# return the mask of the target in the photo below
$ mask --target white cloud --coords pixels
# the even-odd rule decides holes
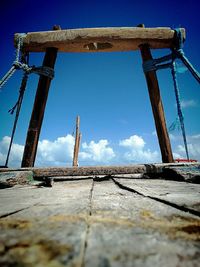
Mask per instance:
[[[23,149],[24,149],[22,145],[16,144],[14,143],[12,146],[12,147],[9,160],[12,164],[14,166],[18,166],[20,165],[23,153]],[[4,165],[5,163],[6,158],[8,149],[10,142],[10,140],[11,138],[7,136],[4,136],[2,140],[0,142],[0,165]]]
[[[57,138],[57,139],[53,141],[45,140],[39,141],[36,161],[36,165],[42,166],[49,165],[60,165],[64,166],[67,165],[71,165],[71,163],[73,156],[74,142],[74,138],[72,135],[68,134],[67,136]]]
[[[74,138],[71,134],[63,137],[60,137],[52,141],[46,140],[39,141],[37,153],[35,166],[64,166],[68,165],[71,166],[73,157],[74,145]],[[90,165],[103,164],[110,163],[115,156],[113,149],[109,146],[109,142],[106,140],[101,140],[97,142],[91,141],[87,144],[86,142],[82,144],[82,148],[79,154],[79,162],[82,166],[83,164]],[[17,144],[13,143],[10,156],[9,162],[9,166],[14,167],[20,167],[23,154],[24,146]],[[10,137],[6,136],[0,141],[0,165],[5,164],[6,157],[10,140]]]
[[[141,137],[137,135],[132,135],[134,136],[131,136],[127,139],[121,140],[119,143],[119,145],[129,150],[123,154],[125,160],[131,163],[132,162],[139,162],[143,163],[148,162],[156,162],[160,161],[159,157],[159,153],[157,151],[153,151],[153,153],[150,149],[146,149],[145,151],[145,144],[146,144],[142,137]]]
[[[111,146],[108,140],[104,139],[97,141],[84,142],[81,147],[79,155],[79,166],[88,165],[103,165],[120,164],[160,162],[161,161],[160,152],[149,149],[143,137],[137,135],[133,135],[128,138],[119,141],[118,145],[115,145],[115,150]],[[36,166],[71,166],[72,162],[74,145],[74,138],[71,134],[66,136],[60,137],[52,141],[48,140],[43,140],[39,141],[35,167]],[[195,135],[187,136],[190,158],[200,160],[200,133]],[[24,146],[19,144],[13,143],[10,156],[9,165],[11,167],[20,167],[24,148]],[[172,138],[174,158],[185,158],[185,151],[181,136],[179,135]],[[0,140],[0,164],[4,166],[10,140],[10,137],[6,136]]]
[[[198,135],[187,136],[188,146],[189,155],[191,159],[195,159],[199,161],[200,161],[200,134],[196,134]],[[186,158],[186,154],[184,145],[181,144],[177,145],[177,146],[174,152],[179,154],[179,158]]]
[[[193,100],[181,100],[181,107],[184,108],[193,107],[197,106],[197,101],[196,101],[192,99]]]
[[[142,137],[136,135],[132,135],[134,136],[131,136],[127,139],[121,140],[119,143],[119,145],[125,147],[138,150],[143,149],[143,148],[145,144],[145,143]]]
[[[115,154],[112,148],[108,146],[109,144],[108,140],[103,139],[96,143],[93,141],[91,141],[88,145],[85,141],[82,145],[82,149],[85,151],[80,152],[80,162],[83,161],[88,161],[89,164],[90,160],[92,164],[92,162],[103,163],[109,163],[115,156]]]
[[[200,161],[200,144],[190,144],[192,143],[188,144],[188,148],[189,156],[191,159],[195,159],[199,161]],[[177,150],[179,154],[180,152],[180,157],[182,158],[186,158],[185,147],[182,145],[178,145]]]

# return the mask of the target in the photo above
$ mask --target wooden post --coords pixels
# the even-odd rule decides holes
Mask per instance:
[[[74,167],[78,167],[78,156],[80,144],[81,137],[80,128],[80,116],[77,116],[76,121],[76,132],[75,141],[74,150],[73,165]]]
[[[162,156],[162,159],[163,163],[170,163],[174,162],[172,152],[170,141],[167,129],[165,120],[164,111],[161,98],[158,82],[157,76],[155,71],[150,71],[146,73],[145,73],[149,94],[150,99],[156,127],[160,148]],[[145,44],[144,45],[140,45],[140,49],[143,61],[144,62],[152,59],[151,51],[150,50],[149,45]]]
[[[40,75],[39,81],[35,98],[34,107],[33,105],[32,115],[30,120],[29,127],[27,134],[23,157],[21,167],[33,167],[35,162],[36,155],[39,138],[42,124],[48,95],[49,90],[51,82],[51,78],[44,76]],[[54,69],[54,67],[57,55],[57,50],[59,49],[52,47],[48,47],[46,51],[43,62],[43,66],[49,67],[53,69]],[[53,30],[59,30],[60,28],[59,26],[55,26],[54,25]]]

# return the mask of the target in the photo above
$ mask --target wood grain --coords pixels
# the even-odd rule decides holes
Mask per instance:
[[[23,50],[29,52],[44,52],[47,47],[53,47],[57,48],[61,52],[97,52],[126,51],[137,50],[141,44],[149,44],[150,48],[154,49],[161,48],[170,48],[174,47],[174,31],[170,28],[166,28],[162,27],[158,28],[149,28],[127,27],[113,27],[109,28],[94,28],[72,29],[54,31],[32,32],[27,33],[24,39],[23,44]],[[14,39],[16,45],[18,36],[18,35],[16,32]],[[184,37],[185,39],[185,29],[181,28]]]

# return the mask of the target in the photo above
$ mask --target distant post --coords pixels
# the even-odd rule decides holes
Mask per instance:
[[[80,125],[80,116],[77,116],[76,121],[76,129],[75,142],[74,149],[73,164],[74,167],[78,167],[78,157],[80,145],[81,140]]]

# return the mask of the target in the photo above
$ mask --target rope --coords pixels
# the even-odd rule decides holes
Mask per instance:
[[[146,73],[150,71],[155,71],[157,70],[166,68],[171,67],[172,62],[175,59],[179,58],[191,73],[196,80],[200,83],[200,75],[199,73],[194,67],[185,55],[183,49],[183,36],[181,31],[179,28],[174,30],[175,32],[175,48],[173,49],[171,54],[159,58],[148,60],[143,63],[143,69],[144,73]],[[163,64],[159,64],[164,62],[168,62],[169,63]],[[170,62],[167,61],[171,61],[171,62]]]
[[[40,75],[42,75],[48,77],[52,79],[54,78],[54,70],[51,68],[46,66],[34,67],[36,66],[29,67],[27,64],[16,61],[14,61],[13,65],[15,68],[16,69],[20,69],[27,73],[27,74],[34,73]]]
[[[50,78],[51,79],[55,78],[54,77],[54,69],[50,68],[51,67],[44,66],[36,67],[34,66],[32,67],[30,72],[33,73],[40,75],[42,75]]]
[[[13,65],[10,69],[3,77],[0,81],[0,87],[1,89],[12,76],[16,70],[16,69]]]
[[[184,54],[181,54],[179,57],[183,63],[187,68],[196,80],[200,83],[200,76],[199,72],[195,69],[191,63]]]
[[[178,115],[179,120],[181,129],[182,131],[183,139],[186,153],[187,159],[188,160],[189,160],[189,156],[187,142],[185,129],[184,122],[184,118],[181,107],[180,94],[178,84],[176,72],[175,62],[174,61],[171,67],[171,70],[173,79],[175,95],[176,99]]]
[[[3,77],[0,81],[0,89],[8,81],[15,72],[17,70],[22,70],[23,72],[23,76],[19,92],[19,96],[17,101],[15,105],[9,110],[9,113],[12,114],[16,111],[16,113],[12,131],[11,138],[10,142],[6,159],[5,166],[3,167],[7,167],[9,159],[15,133],[19,116],[26,86],[27,85],[28,75],[31,73],[35,73],[41,75],[43,75],[52,79],[54,78],[54,70],[49,67],[44,66],[40,67],[36,67],[34,66],[30,67],[27,63],[29,60],[28,55],[22,54],[21,55],[21,62],[20,60],[20,56],[21,48],[23,45],[23,39],[25,35],[26,34],[20,34],[18,38],[15,61],[13,63],[11,68],[10,69]],[[27,60],[26,58],[27,55]]]
[[[168,130],[170,131],[168,132],[171,132],[175,130],[177,128],[179,131],[180,129],[180,121],[178,117],[177,117],[175,121],[170,125]]]
[[[180,127],[182,131],[182,133],[186,154],[187,158],[189,161],[189,156],[187,142],[185,129],[184,122],[184,118],[181,107],[180,96],[177,78],[176,69],[175,59],[180,59],[196,80],[200,83],[200,75],[184,54],[183,47],[183,37],[182,33],[180,29],[175,29],[175,47],[172,51],[172,53],[163,57],[155,59],[149,60],[143,63],[143,69],[145,73],[149,72],[150,71],[156,71],[160,69],[171,68],[171,70],[173,81],[176,100],[177,106],[178,117],[174,123],[170,126],[169,131],[174,130],[176,126]]]
[[[17,102],[13,108],[9,110],[9,113],[13,114],[16,108],[16,113],[14,122],[12,131],[11,138],[9,146],[6,160],[5,165],[7,167],[10,155],[12,145],[16,129],[19,116],[21,108],[22,102],[24,95],[24,94],[26,87],[28,78],[28,74],[25,72],[23,76],[20,88],[19,93],[18,101]]]
[[[183,63],[188,69],[196,80],[200,83],[200,75],[199,73],[194,67],[185,55],[183,49],[183,43],[184,41],[182,33],[180,29],[181,28],[177,28],[176,30],[175,28],[175,35],[176,47],[173,51],[173,52],[177,58],[181,59],[181,60]]]
[[[3,77],[0,81],[0,88],[2,88],[5,84],[12,76],[15,72],[17,68],[16,69],[15,63],[17,64],[19,62],[20,52],[21,48],[23,44],[23,39],[25,35],[26,34],[19,34],[18,38],[18,42],[17,44],[15,60],[12,65],[12,66],[8,71]]]
[[[53,79],[54,77],[54,71],[52,68],[44,66],[39,67],[31,66],[31,68],[28,64],[20,62],[19,57],[20,59],[20,52],[23,45],[23,38],[27,35],[25,34],[19,34],[18,39],[17,47],[16,52],[16,56],[11,68],[8,71],[3,77],[0,81],[0,87],[1,89],[12,76],[15,72],[17,70],[22,70],[26,73],[28,74],[33,73],[40,75],[41,75],[51,78],[49,79]]]
[[[146,73],[150,71],[155,71],[161,69],[167,68],[170,67],[171,62],[173,58],[171,53],[170,55],[169,53],[169,55],[164,56],[160,58],[152,59],[148,60],[143,63],[143,69],[144,73]],[[166,61],[171,61],[165,64],[161,64],[159,63],[168,62]]]
[[[23,38],[27,35],[24,33],[22,33],[18,35],[18,40],[16,52],[16,56],[15,61],[19,61],[21,48],[23,45]]]

